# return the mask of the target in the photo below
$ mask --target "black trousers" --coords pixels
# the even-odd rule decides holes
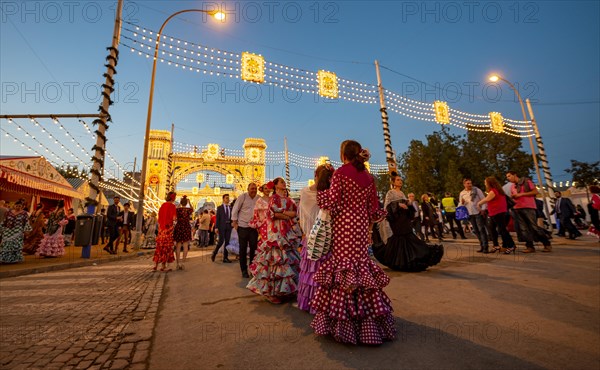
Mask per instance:
[[[227,224],[226,228],[219,229],[219,235],[218,242],[212,254],[212,255],[216,256],[220,247],[223,246],[223,259],[227,259],[228,257],[228,252],[225,246],[229,244],[232,228],[230,224]]]
[[[454,212],[446,212],[445,215],[446,220],[448,223],[452,234],[455,239],[456,237],[456,232],[453,225],[456,224],[456,228],[459,234],[462,238],[465,238],[464,232],[461,225],[460,226],[460,221],[456,220],[456,213]]]
[[[258,232],[256,229],[248,227],[238,227],[237,229],[239,240],[240,248],[239,246],[240,267],[242,273],[247,272],[248,268],[247,255],[247,250],[249,247],[249,263],[252,263],[256,253],[258,238]]]
[[[580,233],[576,228],[572,222],[570,217],[564,217],[561,215],[559,215],[560,223],[563,234],[565,230],[568,232],[570,237],[573,238],[579,235]]]
[[[515,243],[507,229],[507,225],[508,217],[507,213],[500,213],[493,216],[489,217],[490,223],[494,230],[494,237],[493,235],[494,246],[498,246],[497,239],[499,234],[502,239],[502,246],[505,248],[515,248]]]
[[[106,246],[107,247],[111,250],[112,250],[116,249],[113,246],[114,241],[119,237],[119,229],[117,225],[110,225],[108,226],[109,234],[109,241]]]

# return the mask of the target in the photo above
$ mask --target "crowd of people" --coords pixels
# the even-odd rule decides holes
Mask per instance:
[[[210,258],[214,262],[221,251],[224,263],[230,263],[229,250],[237,254],[242,278],[249,279],[246,288],[274,304],[296,300],[298,308],[314,315],[311,326],[317,335],[330,335],[338,341],[346,343],[380,344],[396,337],[391,301],[384,290],[391,280],[376,261],[394,270],[419,273],[439,263],[445,253],[442,244],[430,244],[430,237],[442,243],[446,227],[453,238],[466,239],[463,223],[468,222],[479,243],[481,253],[499,252],[509,254],[517,249],[509,230],[509,222],[513,225],[519,242],[525,243],[524,253],[536,252],[534,243],[541,242],[544,252],[552,252],[551,235],[540,224],[536,200],[537,190],[530,180],[512,171],[506,174],[507,184],[503,187],[494,176],[485,179],[485,192],[473,185],[472,179],[463,179],[464,189],[456,199],[448,192],[439,203],[432,194],[422,194],[418,203],[414,193],[404,194],[402,178],[396,173],[391,174],[391,187],[381,204],[373,176],[366,170],[365,163],[370,157],[370,152],[354,140],[345,140],[340,147],[341,168],[335,169],[329,163],[316,168],[314,184],[301,190],[298,204],[290,197],[285,180],[279,177],[259,186],[252,184],[231,204],[229,194],[224,194],[216,212],[208,209],[202,210],[192,223],[193,209],[184,195],[176,206],[176,192],[169,192],[157,215],[152,214],[144,221],[145,245],[155,247],[153,271],[170,272],[169,264],[175,263],[176,270],[184,270],[191,241],[195,238],[200,249],[215,244]],[[24,210],[25,200],[18,200],[10,210],[0,206],[0,261],[4,263],[22,262],[22,252],[49,257],[62,256],[66,239],[62,230],[68,223],[73,210],[65,212],[62,200],[46,219],[40,206],[31,216]],[[112,255],[122,239],[125,253],[136,218],[127,202],[122,208],[117,195],[105,215],[109,239],[104,249]],[[581,234],[570,221],[579,213],[572,202],[558,193],[555,212],[560,223],[559,235],[566,232],[573,240]],[[600,205],[600,187],[591,186],[592,198],[589,212],[594,224],[590,231],[600,236],[598,221]],[[227,248],[235,243],[235,249]]]

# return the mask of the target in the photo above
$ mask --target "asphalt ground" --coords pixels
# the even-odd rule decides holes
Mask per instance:
[[[356,346],[337,343],[332,338],[316,336],[310,327],[312,316],[289,303],[274,305],[244,288],[248,280],[241,277],[238,263],[211,262],[209,251],[194,251],[182,271],[169,272],[160,304],[149,363],[149,369],[465,369],[600,369],[600,242],[587,236],[579,240],[553,239],[554,251],[550,253],[504,255],[476,253],[477,245],[474,240],[444,242],[446,253],[440,264],[420,273],[405,273],[384,269],[392,279],[385,291],[392,300],[398,333],[397,340],[378,346]]]
[[[356,346],[337,343],[329,337],[317,337],[309,327],[312,317],[289,303],[274,305],[247,290],[237,263],[210,262],[210,251],[193,248],[183,271],[152,272],[151,256],[132,253],[126,259],[89,261],[91,265],[74,268],[72,263],[48,265],[48,272],[0,278],[0,369],[224,369],[506,369],[539,368],[562,369],[600,369],[600,242],[587,236],[579,240],[553,239],[553,253],[504,255],[476,253],[477,244],[474,239],[445,242],[446,255],[440,264],[422,273],[405,273],[386,270],[392,281],[385,290],[392,300],[398,333],[397,340],[378,346]]]

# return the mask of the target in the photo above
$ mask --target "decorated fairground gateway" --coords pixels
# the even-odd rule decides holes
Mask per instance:
[[[146,180],[149,191],[157,195],[159,199],[164,199],[166,193],[172,189],[176,189],[176,185],[187,176],[197,173],[197,184],[204,183],[204,176],[200,171],[209,171],[218,173],[225,176],[226,184],[231,185],[232,189],[227,191],[233,196],[243,193],[251,182],[262,184],[265,180],[265,151],[267,147],[265,140],[258,138],[246,138],[243,147],[243,156],[227,155],[224,149],[220,148],[218,144],[208,144],[206,148],[193,147],[192,151],[173,152],[172,132],[164,130],[151,130],[148,154],[148,168]],[[195,187],[188,191],[177,191],[182,195],[188,195],[193,204],[203,200],[220,204],[220,188],[215,186],[211,187],[207,184],[201,188]]]

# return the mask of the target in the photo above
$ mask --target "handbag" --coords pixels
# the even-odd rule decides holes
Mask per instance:
[[[333,235],[330,216],[328,211],[320,210],[308,237],[307,244],[307,257],[312,260],[318,260],[323,256],[328,254],[331,247]]]
[[[467,220],[469,216],[469,214],[467,208],[464,206],[458,206],[457,208],[456,206],[455,216],[456,220],[460,221]]]

